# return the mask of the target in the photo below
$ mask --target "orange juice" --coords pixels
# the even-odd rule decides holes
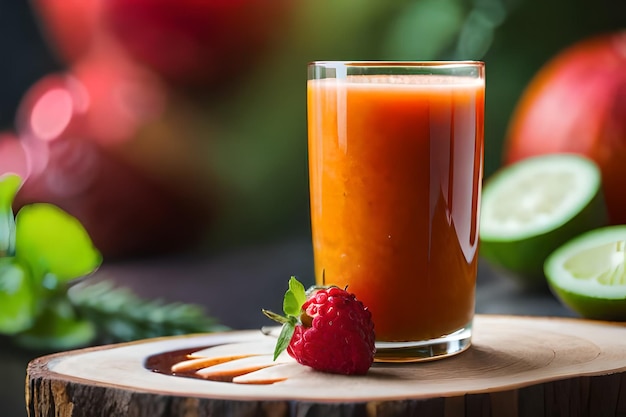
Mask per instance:
[[[458,76],[430,75],[348,75],[342,78],[309,79],[308,86],[309,165],[312,231],[316,280],[318,284],[346,286],[372,311],[377,341],[415,341],[441,337],[471,324],[474,308],[478,237],[478,216],[483,160],[484,80]]]

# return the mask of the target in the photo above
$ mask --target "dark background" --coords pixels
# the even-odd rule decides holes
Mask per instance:
[[[13,128],[16,111],[23,95],[32,84],[45,74],[60,69],[62,66],[53,55],[39,30],[27,1],[21,1],[3,0],[0,4],[0,49],[2,64],[0,68],[1,79],[0,120],[0,128],[4,130]]]

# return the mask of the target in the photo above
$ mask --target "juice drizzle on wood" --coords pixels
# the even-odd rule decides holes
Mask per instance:
[[[303,372],[304,368],[286,355],[281,355],[275,361],[271,352],[266,350],[246,352],[244,344],[228,344],[169,351],[149,356],[144,363],[144,367],[154,372],[172,376],[202,379],[217,382],[225,382],[243,384],[255,384],[260,385],[277,383],[285,380],[291,375]]]

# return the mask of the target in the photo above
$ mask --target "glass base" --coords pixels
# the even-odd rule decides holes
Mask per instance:
[[[437,338],[423,341],[397,342],[376,342],[376,351],[374,362],[385,363],[396,363],[417,362],[435,360],[455,355],[464,351],[471,346],[472,327],[471,323],[453,333]]]

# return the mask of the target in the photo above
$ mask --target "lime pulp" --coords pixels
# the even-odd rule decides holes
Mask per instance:
[[[626,225],[602,227],[601,228],[587,232],[567,242],[547,258],[545,265],[545,273],[550,287],[557,297],[566,305],[583,316],[589,318],[612,320],[626,320],[626,272],[625,268],[626,254]]]

